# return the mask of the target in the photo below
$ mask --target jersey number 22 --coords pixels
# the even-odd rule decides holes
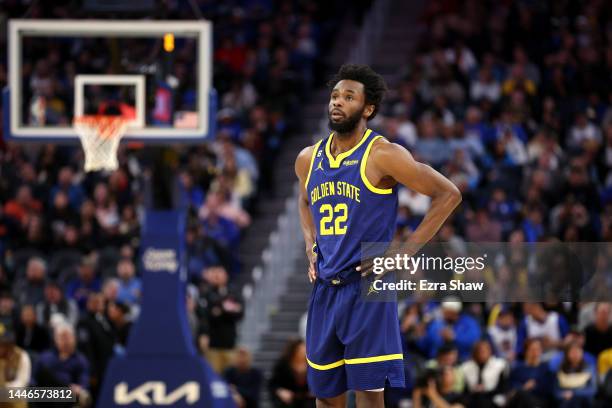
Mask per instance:
[[[333,208],[331,204],[322,204],[319,211],[323,216],[320,221],[320,235],[344,235],[347,229],[345,224],[348,217],[348,206],[344,203],[338,203]]]

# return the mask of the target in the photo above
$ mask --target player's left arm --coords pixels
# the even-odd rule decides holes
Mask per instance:
[[[451,181],[427,164],[421,163],[415,160],[410,152],[401,146],[384,140],[378,140],[373,146],[367,165],[370,182],[375,182],[390,178],[412,190],[431,197],[431,206],[421,223],[406,242],[406,250],[411,255],[432,239],[453,211],[462,200],[461,192]]]

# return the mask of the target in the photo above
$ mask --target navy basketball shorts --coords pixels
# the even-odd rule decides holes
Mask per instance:
[[[309,301],[306,343],[308,368],[307,377],[310,390],[317,398],[328,398],[340,395],[348,390],[377,390],[385,387],[387,380],[391,387],[405,387],[401,339],[398,319],[397,302],[365,302],[360,295],[361,280],[357,279],[345,285],[333,285],[317,278]]]

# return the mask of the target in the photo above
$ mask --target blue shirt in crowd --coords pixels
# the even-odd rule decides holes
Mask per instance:
[[[85,357],[79,352],[75,352],[68,358],[64,360],[60,359],[58,351],[54,349],[42,353],[39,357],[34,370],[33,382],[40,382],[42,386],[51,384],[43,384],[49,381],[48,377],[49,373],[54,377],[54,382],[61,382],[67,385],[73,384],[77,384],[86,389],[89,389],[89,364]],[[46,374],[41,373],[46,370]],[[43,375],[46,379],[41,379]]]
[[[432,321],[427,328],[426,334],[417,340],[417,346],[426,354],[428,358],[434,358],[440,346],[445,342],[440,333],[446,327],[451,327],[455,334],[454,343],[457,347],[460,359],[465,361],[471,354],[473,345],[481,336],[481,329],[476,319],[466,314],[461,314],[457,320],[452,324],[446,323],[443,318],[438,318]]]

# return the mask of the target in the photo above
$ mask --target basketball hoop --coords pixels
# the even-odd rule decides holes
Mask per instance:
[[[117,152],[120,141],[126,131],[130,120],[120,116],[98,115],[85,115],[74,118],[74,129],[78,134],[82,144],[85,155],[85,172],[100,170],[116,170],[118,167]]]

